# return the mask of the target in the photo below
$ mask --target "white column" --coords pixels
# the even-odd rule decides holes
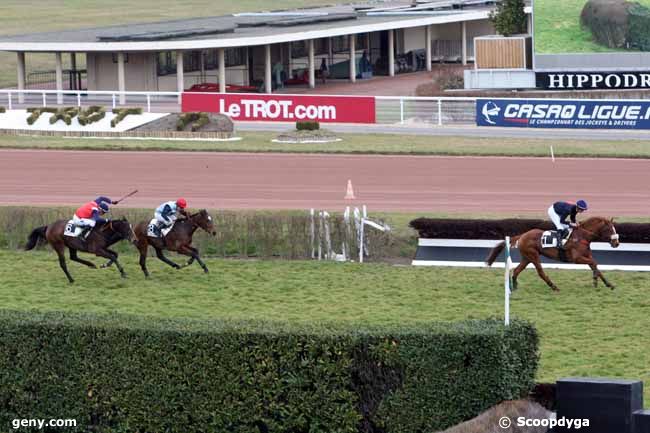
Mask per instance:
[[[226,93],[226,78],[225,55],[225,48],[218,48],[217,52],[218,56],[218,66],[219,76],[218,80],[219,84],[219,93]]]
[[[427,25],[425,28],[425,56],[426,68],[427,72],[432,70],[432,40],[431,42],[432,36],[431,25]]]
[[[527,14],[527,33],[531,36],[533,31],[532,26],[533,28],[533,23],[532,18],[533,20],[532,12],[531,14]]]
[[[310,39],[308,42],[308,53],[309,85],[310,88],[315,88],[315,66],[314,51],[315,53],[314,46],[314,40]]]
[[[394,30],[388,30],[388,70],[389,76],[395,76],[395,71],[394,48]]]
[[[467,38],[466,23],[464,20],[461,25],[462,25],[462,64],[465,65],[467,64]]]
[[[350,67],[349,65],[350,73],[350,80],[352,83],[356,82],[356,58],[355,49],[356,35],[352,33],[349,37],[350,59]]]
[[[125,56],[124,52],[117,52],[118,66],[118,91],[120,92],[119,97],[119,101],[120,105],[124,105],[126,102],[126,98],[124,93],[126,89],[125,80]]]
[[[272,80],[271,59],[271,47],[268,43],[265,47],[265,93],[272,93]]]
[[[26,81],[25,52],[17,52],[17,82],[18,90],[25,90]],[[18,103],[24,103],[24,94],[19,92],[18,99]]]
[[[177,75],[177,92],[181,93],[181,95],[184,90],[184,65],[183,52],[177,49],[176,53]],[[178,102],[180,105],[182,102],[182,97],[179,93]]]
[[[63,73],[62,60],[62,56],[61,52],[55,52],[55,61],[56,89],[59,92],[63,91]],[[63,95],[62,93],[57,93],[57,104],[63,104]]]

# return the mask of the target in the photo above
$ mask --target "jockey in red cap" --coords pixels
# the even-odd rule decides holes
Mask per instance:
[[[159,228],[164,228],[171,227],[177,219],[177,214],[179,213],[186,217],[188,216],[185,210],[187,203],[184,198],[180,198],[175,201],[169,201],[161,204],[155,211],[154,215],[159,224]]]
[[[97,223],[103,223],[107,221],[102,216],[110,210],[110,204],[117,204],[109,198],[104,196],[100,196],[93,201],[87,203],[77,209],[73,217],[73,220],[75,225],[84,229],[82,233],[82,238],[86,239],[91,231]]]

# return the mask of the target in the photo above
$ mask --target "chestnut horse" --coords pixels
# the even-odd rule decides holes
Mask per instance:
[[[201,228],[212,235],[216,235],[212,218],[205,209],[204,209],[184,219],[178,219],[175,223],[173,227],[164,238],[148,237],[147,232],[149,221],[140,222],[135,228],[135,232],[137,236],[136,245],[140,253],[140,258],[139,262],[145,277],[149,277],[149,273],[146,266],[147,250],[149,245],[153,247],[158,258],[165,263],[177,269],[182,267],[164,256],[163,250],[174,251],[187,256],[191,257],[185,266],[189,266],[196,260],[205,272],[208,273],[208,269],[204,262],[200,259],[198,250],[191,246],[193,233],[199,228]]]
[[[71,284],[74,280],[67,269],[64,253],[66,246],[69,250],[69,255],[71,260],[85,265],[92,268],[96,268],[96,264],[78,257],[78,251],[91,253],[104,258],[108,258],[111,262],[115,262],[122,277],[126,277],[124,270],[117,260],[119,254],[107,248],[123,239],[132,240],[134,233],[130,223],[124,218],[118,220],[111,220],[105,223],[98,223],[89,234],[86,240],[76,237],[64,236],[67,220],[59,220],[52,224],[33,229],[24,250],[32,250],[38,243],[40,239],[45,239],[52,247],[58,255],[60,266]]]
[[[529,263],[533,263],[540,278],[544,280],[551,289],[559,291],[557,287],[548,277],[543,270],[541,265],[540,256],[544,256],[554,260],[587,265],[593,270],[593,285],[597,286],[598,278],[602,279],[605,285],[613,290],[614,286],[606,280],[602,273],[598,270],[596,261],[593,259],[590,246],[593,241],[609,242],[613,248],[619,247],[619,237],[614,227],[613,220],[601,217],[592,217],[579,224],[572,232],[562,251],[557,248],[542,248],[541,239],[544,230],[533,229],[510,239],[510,248],[518,248],[521,256],[521,263],[513,270],[512,281],[513,290],[517,289],[517,277],[526,267]],[[505,242],[500,242],[492,250],[486,260],[486,265],[490,267],[505,247]]]

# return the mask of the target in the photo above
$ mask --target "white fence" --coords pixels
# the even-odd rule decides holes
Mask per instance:
[[[135,92],[66,90],[62,91],[52,90],[6,90],[0,90],[0,105],[10,109],[53,106],[85,106],[98,105],[115,108],[122,106],[141,107],[148,112],[161,113],[180,112],[181,93],[177,92]],[[422,124],[436,126],[459,124],[475,124],[475,116],[476,98],[448,97],[400,97],[376,96],[376,122],[380,124]]]

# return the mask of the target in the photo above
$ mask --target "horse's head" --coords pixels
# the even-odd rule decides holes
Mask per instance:
[[[613,218],[610,219],[601,217],[594,217],[587,220],[579,226],[595,234],[595,239],[604,242],[609,242],[612,247],[616,248],[620,245],[619,236],[616,231],[613,221]]]
[[[214,223],[212,218],[209,214],[206,209],[201,209],[197,214],[192,215],[192,219],[195,224],[207,232],[214,236],[216,235],[216,231],[214,227]]]

